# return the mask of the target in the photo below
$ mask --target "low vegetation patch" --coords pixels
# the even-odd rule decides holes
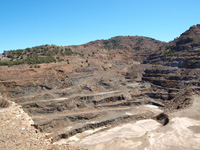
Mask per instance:
[[[43,46],[38,46],[30,48],[14,50],[6,51],[4,51],[3,56],[4,58],[8,58],[8,60],[6,61],[0,61],[0,66],[8,66],[24,64],[39,64],[46,63],[59,62],[64,61],[63,57],[67,56],[76,55],[80,55],[80,57],[84,57],[84,54],[82,53],[73,52],[71,48],[67,47],[61,47],[53,45],[41,45]],[[35,66],[30,66],[30,68],[33,68]],[[66,62],[69,64],[69,61]]]
[[[53,57],[52,56],[42,57],[35,55],[31,55],[33,56],[30,56],[22,60],[8,61],[0,61],[0,66],[10,66],[14,65],[27,64],[36,64],[47,63],[56,62],[56,59]]]

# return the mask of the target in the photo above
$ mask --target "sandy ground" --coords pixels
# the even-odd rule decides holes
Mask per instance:
[[[135,122],[131,122],[100,132],[95,133],[91,131],[90,133],[94,133],[89,135],[82,138],[78,137],[73,137],[67,142],[72,142],[75,144],[83,146],[91,150],[151,150],[200,150],[200,95],[195,95],[193,105],[189,108],[169,114],[170,122],[165,126],[163,126],[156,121],[151,119],[147,119],[141,120]],[[153,107],[148,106],[150,110],[159,111],[157,107],[153,106]]]
[[[90,143],[97,144],[104,142],[110,141],[111,140],[115,138],[133,138],[140,137],[144,135],[148,132],[156,129],[160,127],[162,125],[157,122],[151,119],[147,119],[149,120],[142,120],[135,122],[128,123],[120,126],[115,127],[109,130],[92,135],[83,139],[80,143],[86,144],[89,145]],[[95,138],[95,142],[94,140]]]
[[[142,144],[142,142],[139,142],[134,140],[130,140],[128,139],[134,138],[138,138],[143,136],[149,132],[158,128],[162,126],[161,124],[154,120],[150,119],[143,119],[145,120],[133,121],[129,122],[104,131],[98,132],[96,131],[99,131],[106,128],[107,127],[100,128],[93,130],[89,130],[66,139],[59,140],[56,144],[63,144],[68,143],[73,145],[77,145],[81,147],[84,147],[88,149],[98,149],[96,150],[103,149],[101,150],[107,149],[115,149],[124,147],[123,149],[128,149],[129,146],[132,150],[134,144],[134,148]],[[162,111],[155,106],[149,105],[144,105],[142,106],[138,106],[131,110],[126,112],[126,115],[130,115],[147,114],[152,114],[152,113],[156,115],[160,114]],[[121,140],[123,141],[121,145],[120,147],[119,144]],[[115,148],[113,146],[117,144],[116,143],[119,145]],[[111,146],[105,146],[108,144],[105,143],[107,143]],[[113,143],[113,144],[110,144],[110,142]]]
[[[158,150],[162,149],[167,150],[199,150],[200,148],[200,100],[200,96],[195,95],[197,96],[194,96],[194,101],[192,107],[188,108],[187,109],[175,112],[169,115],[170,119],[170,123],[168,125],[158,129],[156,132],[149,133],[148,136],[150,137],[149,142],[150,142],[150,146],[145,149],[148,150]]]

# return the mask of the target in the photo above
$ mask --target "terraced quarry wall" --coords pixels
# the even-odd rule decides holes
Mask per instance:
[[[21,105],[24,111],[30,115],[34,122],[34,127],[41,132],[52,134],[51,142],[59,144],[68,143],[87,148],[91,146],[89,139],[94,136],[98,137],[99,142],[96,143],[98,146],[101,140],[100,137],[112,131],[112,135],[109,139],[101,142],[105,143],[118,137],[119,138],[129,137],[130,138],[143,137],[147,131],[150,132],[170,123],[171,120],[168,117],[172,112],[190,107],[193,101],[192,95],[199,92],[199,77],[198,75],[199,69],[184,69],[180,68],[138,64],[131,67],[129,65],[125,66],[119,66],[116,68],[109,71],[96,71],[76,74],[70,75],[70,73],[63,74],[63,76],[68,76],[68,82],[69,78],[75,84],[68,85],[64,88],[53,89],[44,89],[39,92],[35,91],[22,94],[22,93],[9,97],[9,99]],[[130,125],[135,127],[130,135],[126,132]],[[113,132],[123,132],[125,133],[123,135],[113,134]],[[168,115],[164,116],[157,117],[163,113]],[[13,87],[12,92],[19,89],[14,87]],[[136,130],[140,126],[146,126],[143,128]],[[117,127],[123,127],[119,130]],[[120,147],[124,147],[123,143]],[[133,72],[132,68],[136,69]],[[146,132],[141,132],[142,129]],[[148,148],[148,141],[146,145]],[[131,134],[137,134],[134,136]]]
[[[88,43],[84,45],[69,47],[74,51],[78,53],[84,49],[87,57],[77,56],[70,56],[70,64],[66,62],[53,63],[49,64],[41,64],[39,68],[30,68],[29,65],[22,65],[11,67],[0,67],[0,90],[2,95],[9,100],[18,104],[34,121],[33,126],[41,132],[49,135],[50,142],[53,144],[64,145],[68,144],[94,150],[108,150],[157,149],[200,149],[199,140],[200,134],[199,130],[200,124],[199,119],[199,100],[200,84],[199,51],[198,40],[193,33],[199,33],[199,27],[193,27],[185,34],[181,35],[181,37],[170,43],[163,43],[147,38],[141,38],[138,42],[138,37],[116,37],[107,41],[100,40]],[[191,40],[187,40],[187,36],[191,36]],[[127,43],[131,43],[135,45],[131,47]],[[95,52],[94,56],[90,56],[91,52]],[[154,43],[153,49],[149,46]],[[139,44],[141,48],[135,48]]]

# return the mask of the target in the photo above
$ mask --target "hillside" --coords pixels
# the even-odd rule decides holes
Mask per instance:
[[[189,27],[191,28],[185,32],[184,33],[180,35],[180,37],[169,43],[169,47],[175,50],[176,51],[182,51],[186,50],[193,49],[200,47],[200,25],[196,25],[196,26]]]
[[[155,51],[159,49],[161,45],[162,47],[165,43],[151,38],[138,36],[116,36],[118,37],[114,37],[107,40],[101,40],[93,41],[83,45],[83,46],[87,47],[89,46],[93,46],[101,48],[110,49],[116,49],[133,50],[150,50]]]
[[[27,113],[34,122],[33,126],[42,133],[51,135],[51,143],[59,145],[73,145],[92,150],[128,150],[153,149],[157,150],[164,149],[189,149],[196,150],[200,148],[199,141],[200,117],[199,108],[200,78],[199,55],[200,47],[199,43],[200,27],[198,25],[192,27],[175,40],[168,43],[161,42],[147,37],[131,36],[120,36],[105,40],[100,40],[94,41],[81,45],[68,46],[64,47],[52,45],[46,45],[20,50],[4,52],[1,62],[0,71],[0,91],[9,101],[13,101],[22,107],[23,111]],[[1,113],[5,110],[0,108]]]
[[[87,57],[92,56],[90,57],[99,56],[105,54],[113,56],[114,55],[120,51],[118,50],[123,50],[123,53],[128,53],[132,55],[136,60],[138,59],[143,60],[145,55],[146,56],[152,52],[158,50],[162,45],[163,47],[164,43],[151,38],[135,36],[126,36],[128,37],[118,36],[120,37],[116,37],[106,40],[99,40],[87,43],[82,45],[76,46],[71,46],[65,47],[53,45],[46,45],[38,46],[30,48],[15,50],[5,51],[2,56],[1,59],[0,65],[7,65],[12,66],[10,65],[29,64],[35,64],[50,63],[55,62],[53,63],[65,61],[69,64],[69,62],[68,58],[73,57],[82,57],[86,56]],[[134,56],[138,56],[139,57],[134,57]]]
[[[158,51],[150,55],[145,62],[146,63],[156,64],[160,64],[168,66],[178,67],[185,68],[200,68],[200,25],[195,25],[197,26],[193,26],[188,30],[182,34],[178,38],[171,42],[167,44],[163,47],[161,51]]]

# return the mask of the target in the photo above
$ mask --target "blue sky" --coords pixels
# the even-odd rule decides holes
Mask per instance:
[[[127,35],[134,36],[134,35],[151,37],[159,40],[168,42],[177,37],[191,26],[200,23],[200,11],[199,13],[200,4],[200,0],[0,0],[0,53],[6,50],[19,49],[47,44],[54,44],[62,46],[67,45],[76,45],[99,39],[107,39],[111,37],[122,35],[126,36]]]

